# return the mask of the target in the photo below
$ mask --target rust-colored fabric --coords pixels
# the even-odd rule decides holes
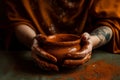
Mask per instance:
[[[85,31],[89,32],[96,28],[96,27],[103,26],[108,26],[112,29],[113,33],[113,37],[111,41],[106,46],[108,45],[109,47],[105,48],[108,50],[113,52],[114,53],[120,53],[120,4],[120,0],[5,0],[6,4],[7,14],[9,20],[12,26],[14,27],[21,24],[25,24],[29,26],[35,30],[37,34],[41,33],[42,34],[51,35],[49,34],[63,33],[67,33],[80,34],[84,32]]]

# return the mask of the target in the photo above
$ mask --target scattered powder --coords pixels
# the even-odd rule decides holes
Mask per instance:
[[[114,80],[112,79],[116,76],[120,76],[120,66],[107,63],[107,62],[100,60],[101,61],[97,61],[91,64],[87,64],[82,66],[85,67],[78,70],[73,71],[75,70],[71,71],[73,72],[68,73],[64,74],[66,73],[62,73],[61,72],[60,77],[59,77],[54,80]]]

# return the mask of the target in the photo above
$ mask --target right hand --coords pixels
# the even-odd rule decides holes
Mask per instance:
[[[57,62],[57,58],[50,54],[40,47],[40,44],[38,43],[40,40],[39,36],[42,36],[41,40],[42,40],[46,37],[45,36],[40,34],[41,35],[38,35],[34,38],[32,48],[32,56],[35,61],[41,69],[46,70],[51,70],[58,71],[59,70],[58,66],[53,63],[56,63]]]
[[[81,44],[80,42],[81,49],[79,51],[72,53],[68,53],[65,58],[67,59],[65,60],[64,61],[63,66],[70,67],[68,66],[72,67],[76,67],[83,64],[89,60],[90,60],[93,48],[93,44],[92,43],[90,34],[85,32],[85,34],[84,32],[81,36]]]

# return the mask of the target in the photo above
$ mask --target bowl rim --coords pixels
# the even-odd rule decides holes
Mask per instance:
[[[60,45],[64,46],[63,45],[69,46],[70,45],[75,45],[79,43],[80,43],[81,39],[80,41],[80,36],[73,34],[55,34],[53,35],[49,35],[45,42],[46,44],[51,45],[57,45],[62,46]],[[58,42],[50,41],[49,39],[54,37],[55,36],[71,36],[76,37],[76,40],[72,41],[66,41]],[[78,39],[77,40],[77,38],[78,38]]]

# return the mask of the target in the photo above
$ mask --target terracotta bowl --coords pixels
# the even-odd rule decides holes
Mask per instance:
[[[49,53],[57,57],[59,63],[62,61],[67,53],[75,52],[79,50],[80,48],[80,36],[75,35],[71,34],[54,34],[56,35],[52,35],[45,37],[44,37],[45,38],[40,40],[42,40],[41,43],[43,48]],[[43,37],[44,36],[40,36],[42,39]]]

